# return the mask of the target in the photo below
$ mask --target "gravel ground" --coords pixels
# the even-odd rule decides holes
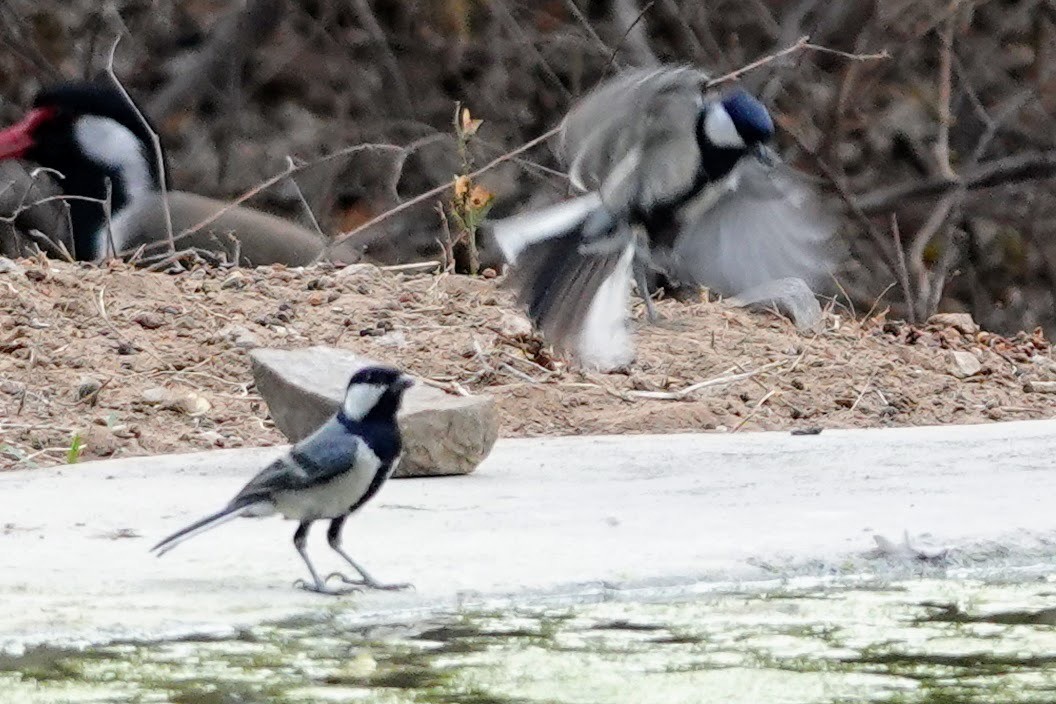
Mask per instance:
[[[39,466],[84,459],[283,443],[253,385],[246,349],[259,345],[289,348],[326,343],[399,365],[454,393],[487,393],[497,397],[503,437],[525,436],[924,425],[1046,418],[1056,415],[1056,398],[1041,382],[1056,381],[1056,368],[1049,344],[1039,332],[1007,338],[979,331],[961,317],[916,328],[884,318],[882,303],[862,319],[830,308],[820,333],[801,334],[775,314],[746,312],[721,303],[659,301],[663,324],[642,327],[640,306],[636,307],[638,358],[625,373],[601,374],[572,370],[532,333],[500,280],[379,268],[368,266],[223,270],[202,268],[179,274],[150,273],[120,264],[98,268],[31,259],[0,268],[0,468]]]

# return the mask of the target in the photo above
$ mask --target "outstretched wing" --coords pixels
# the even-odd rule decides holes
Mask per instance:
[[[837,256],[832,236],[836,223],[811,190],[794,172],[784,166],[770,167],[754,159],[743,159],[734,172],[733,187],[713,202],[692,203],[685,212],[681,232],[671,251],[658,255],[658,262],[674,280],[706,286],[723,295],[731,296],[776,279],[799,278],[813,289],[828,279]]]
[[[693,182],[699,166],[699,150],[696,131],[703,92],[707,77],[703,72],[685,67],[629,70],[604,83],[581,100],[561,123],[560,150],[574,185],[581,189],[599,192],[606,206],[615,217],[621,218],[631,206],[646,208],[673,199],[687,190]]]

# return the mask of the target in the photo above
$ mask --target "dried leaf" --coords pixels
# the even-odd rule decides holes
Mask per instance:
[[[467,176],[463,175],[461,176],[456,176],[454,183],[454,191],[455,199],[460,201],[464,200],[469,192],[471,184],[471,179]]]
[[[470,137],[475,135],[484,121],[481,119],[473,119],[468,108],[463,108],[460,117],[460,128],[463,136]]]
[[[478,185],[473,187],[469,194],[468,202],[471,208],[478,210],[488,205],[494,197],[492,193],[482,186]]]

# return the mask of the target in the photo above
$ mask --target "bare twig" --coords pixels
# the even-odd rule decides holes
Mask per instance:
[[[739,431],[756,413],[776,392],[777,388],[772,388],[767,391],[744,417],[737,423],[731,431],[731,433],[735,433]]]
[[[942,26],[939,32],[940,37],[938,97],[939,119],[939,126],[936,147],[936,156],[940,172],[944,176],[950,179],[955,179],[956,175],[951,165],[949,139],[950,135],[951,113],[953,37],[955,16],[951,15]]]
[[[445,208],[441,202],[436,202],[436,210],[440,220],[443,236],[443,240],[437,239],[443,255],[443,271],[448,272],[453,272],[455,267],[454,242],[451,233],[450,226]]]
[[[12,17],[14,10],[9,8],[8,3],[0,3],[0,28],[2,32],[4,49],[18,56],[26,65],[30,66],[35,70],[39,77],[47,81],[60,81],[63,77],[62,73],[41,52],[33,42],[28,40],[23,36],[22,29],[27,23],[25,19],[16,16]]]
[[[777,360],[747,372],[736,374],[726,374],[710,379],[698,382],[676,391],[659,391],[629,390],[623,393],[628,397],[655,400],[671,400],[680,401],[701,390],[717,386],[724,386],[753,377],[760,373],[786,363],[786,360]]]
[[[347,232],[338,235],[334,240],[334,245],[355,237],[377,224],[409,208],[440,195],[453,187],[453,182],[448,182],[429,190],[386,211]],[[560,127],[555,127],[541,135],[523,144],[519,147],[494,159],[484,166],[467,175],[472,180],[504,162],[512,159],[554,136],[560,131]],[[361,246],[367,244],[381,235],[375,235],[361,238],[355,243]]]
[[[610,67],[616,65],[616,60],[617,56],[631,32],[634,30],[645,15],[652,7],[654,3],[652,0],[645,5],[632,22],[630,22],[617,45],[613,50],[610,56],[605,68],[602,72],[602,76],[606,73]],[[599,77],[599,82],[603,79]]]
[[[217,23],[204,46],[193,60],[193,64],[184,68],[171,83],[153,97],[147,106],[148,112],[155,118],[167,116],[183,106],[196,104],[199,99],[212,85],[216,77],[233,63],[238,64],[246,54],[247,47],[255,45],[268,37],[284,16],[287,3],[282,0],[244,0],[236,4],[239,8]]]
[[[314,229],[321,238],[325,239],[326,235],[321,228],[315,215],[307,201],[300,187],[297,183],[295,178],[290,177],[289,183],[302,206]],[[296,169],[296,165],[292,158],[287,155],[287,170],[291,170],[291,174]]]
[[[387,151],[400,152],[408,148],[396,145],[371,143],[356,145],[342,149],[311,162],[299,163],[288,161],[286,169],[256,185],[205,218],[197,223],[181,231],[173,237],[173,242],[179,242],[208,226],[228,212],[284,179],[315,165],[350,154],[362,151]],[[158,243],[151,243],[144,248],[149,251],[158,249]],[[131,254],[133,250],[127,250],[118,253],[120,257]]]
[[[929,197],[962,187],[967,190],[972,190],[1010,184],[1028,180],[1048,178],[1056,174],[1056,150],[1021,153],[983,163],[971,170],[962,169],[960,181],[939,177],[874,190],[853,199],[857,207],[865,214],[884,212],[908,199]]]
[[[580,9],[574,0],[565,0],[565,5],[576,20],[584,29],[593,42],[597,45],[603,54],[611,56],[614,52],[604,42],[586,17]]]
[[[383,266],[379,267],[381,270],[395,272],[421,270],[434,269],[442,266],[441,262],[433,260],[428,261],[414,262],[402,264]]]
[[[914,304],[915,299],[910,284],[910,279],[898,222],[896,214],[891,215],[891,230],[895,248],[895,254],[897,265],[894,270],[903,293],[904,300],[907,307],[907,315],[911,324],[916,324],[916,308]]]
[[[634,0],[615,0],[612,4],[612,13],[617,22],[627,26],[622,38],[618,47],[625,45],[630,48],[633,55],[635,65],[642,66],[654,66],[659,63],[649,44],[649,38],[642,21],[654,4],[652,0],[645,5],[640,11],[636,9]]]
[[[711,80],[707,83],[708,87],[737,79],[747,73],[791,54],[804,50],[808,50],[832,54],[856,61],[862,61],[888,59],[890,55],[886,50],[878,53],[868,54],[853,54],[810,43],[809,36],[803,36],[792,45],[775,53],[765,56],[738,69]]]
[[[166,169],[160,138],[142,112],[136,105],[116,74],[114,68],[114,62],[117,48],[122,37],[119,33],[115,38],[109,52],[106,68],[107,75],[135,114],[143,127],[150,137],[161,193],[167,240],[171,252],[175,252],[175,247],[172,226],[172,221],[168,197]],[[113,240],[111,234],[110,245],[110,251],[114,252]],[[107,216],[108,230],[110,218]]]
[[[400,113],[409,116],[414,113],[414,107],[409,88],[400,68],[399,63],[382,27],[370,6],[368,0],[353,0],[354,10],[360,22],[371,36],[375,44],[379,47],[383,63],[392,83],[389,87],[393,89],[399,102]]]

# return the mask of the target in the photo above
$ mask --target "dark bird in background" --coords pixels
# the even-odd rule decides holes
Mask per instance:
[[[164,242],[167,236],[159,168],[150,134],[158,131],[143,121],[123,94],[111,85],[86,82],[72,82],[45,88],[34,98],[33,107],[20,122],[0,131],[0,160],[21,159],[55,171],[63,193],[68,199],[72,229],[72,254],[77,260],[97,261],[114,254]],[[168,190],[168,202],[174,236],[223,211],[210,225],[176,243],[177,249],[235,252],[229,234],[237,240],[240,264],[253,266],[280,263],[298,266],[313,263],[326,252],[327,242],[322,236],[286,220],[247,207],[229,207],[226,203],[183,191]],[[110,196],[110,218],[100,202]],[[157,246],[146,254],[165,254]]]
[[[769,145],[775,131],[770,114],[756,98],[739,88],[716,94],[707,90],[708,75],[686,67],[628,70],[598,87],[571,109],[560,129],[560,151],[574,186],[585,194],[545,209],[491,223],[492,234],[519,283],[521,300],[533,322],[553,344],[575,355],[582,364],[607,370],[630,363],[634,355],[629,329],[631,282],[637,283],[651,321],[655,316],[648,293],[647,276],[650,270],[662,273],[671,283],[706,287],[727,297],[776,280],[796,278],[813,287],[829,275],[831,260],[827,244],[835,226],[800,178],[782,164]]]
[[[366,367],[356,372],[349,381],[341,407],[331,419],[261,471],[221,510],[186,527],[161,541],[152,549],[160,556],[192,537],[239,517],[264,517],[276,514],[300,522],[293,538],[294,545],[309,570],[313,582],[298,581],[297,586],[309,591],[327,594],[345,594],[350,589],[329,587],[326,582],[334,576],[349,585],[390,590],[406,588],[406,584],[384,584],[376,580],[344,551],[341,545],[341,530],[346,519],[374,496],[394,471],[401,454],[401,437],[396,418],[404,392],[414,381],[397,370],[385,367]],[[318,520],[329,520],[328,543],[363,579],[353,580],[340,573],[334,573],[322,580],[306,554],[306,541],[311,524]]]

